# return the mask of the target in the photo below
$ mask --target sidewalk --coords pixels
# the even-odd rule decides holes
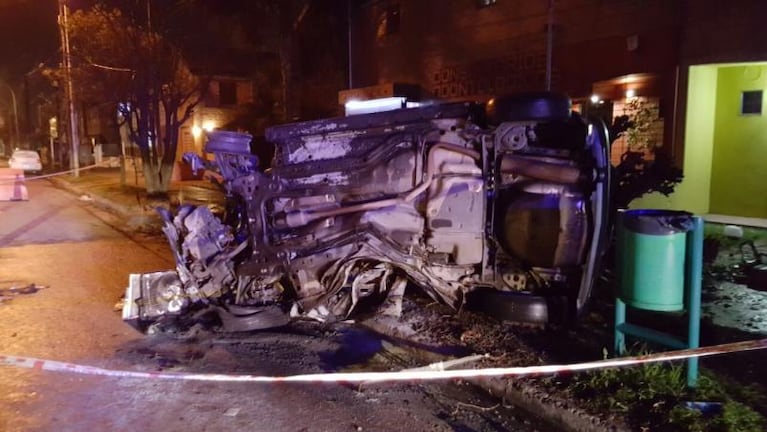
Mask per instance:
[[[88,170],[81,171],[78,177],[68,174],[52,177],[48,179],[57,186],[83,198],[94,202],[98,206],[116,213],[125,218],[137,218],[142,219],[144,224],[158,217],[155,210],[157,206],[173,207],[186,202],[198,204],[203,203],[211,203],[217,205],[223,204],[223,196],[209,180],[190,180],[172,181],[169,188],[167,200],[151,199],[147,197],[143,176],[132,171],[127,172],[125,178],[125,184],[121,186],[121,177],[120,168],[95,168]]]

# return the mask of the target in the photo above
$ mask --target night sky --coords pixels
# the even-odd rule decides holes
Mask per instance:
[[[43,61],[50,66],[54,66],[60,62],[60,44],[57,20],[58,10],[58,0],[0,0],[0,79],[16,84],[22,80],[24,74],[32,70]],[[233,14],[248,7],[248,0],[205,0],[210,12],[214,14]],[[92,5],[96,0],[68,0],[71,9]]]
[[[23,78],[23,74],[32,70],[41,62],[45,62],[50,65],[58,64],[59,52],[59,41],[57,21],[58,7],[58,0],[0,0],[0,78],[16,83]]]

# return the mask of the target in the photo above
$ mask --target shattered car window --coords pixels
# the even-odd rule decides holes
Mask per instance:
[[[307,318],[330,322],[352,318],[361,311],[398,316],[405,288],[420,289],[438,301],[459,309],[467,304],[514,320],[543,323],[574,318],[587,304],[605,241],[608,180],[607,138],[602,123],[586,121],[570,109],[570,100],[550,92],[497,98],[485,104],[452,103],[277,126],[267,130],[265,138],[277,148],[271,169],[262,172],[250,150],[250,135],[220,130],[209,134],[206,151],[215,155],[215,170],[222,176],[228,204],[226,214],[219,218],[204,207],[181,207],[174,215],[163,209],[164,230],[175,257],[176,269],[163,272],[131,275],[123,317],[143,330],[154,323],[204,311],[215,311],[228,332],[281,326],[294,319]]]

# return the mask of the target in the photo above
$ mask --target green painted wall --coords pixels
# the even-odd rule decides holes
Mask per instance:
[[[767,90],[767,64],[755,64],[742,66],[720,67],[718,71],[713,160],[711,175],[710,213],[752,217],[767,218],[767,102],[763,94],[763,113],[759,115],[740,115],[741,93],[748,90]]]
[[[654,208],[684,210],[699,214],[709,213],[709,200],[711,181],[712,155],[714,146],[715,118],[717,102],[717,93],[718,67],[711,65],[705,66],[694,66],[690,68],[685,133],[684,179],[676,188],[674,193],[667,197],[657,193],[647,195],[630,203],[632,208]]]

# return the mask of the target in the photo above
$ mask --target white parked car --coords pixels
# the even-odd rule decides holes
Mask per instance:
[[[30,150],[15,150],[12,154],[9,160],[9,168],[18,169],[25,171],[38,172],[42,171],[42,166],[39,154],[37,152]]]

